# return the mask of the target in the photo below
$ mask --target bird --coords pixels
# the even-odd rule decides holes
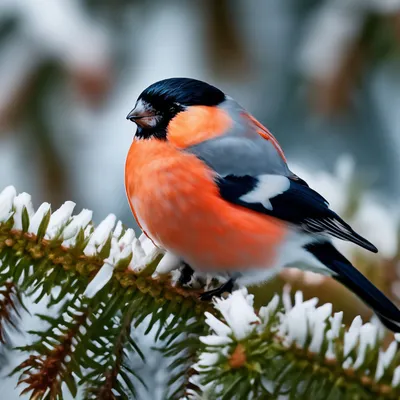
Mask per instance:
[[[200,298],[207,301],[226,292],[231,292],[236,285],[257,285],[269,280],[286,267],[296,267],[332,277],[353,292],[373,310],[384,325],[394,332],[400,332],[400,310],[338,251],[332,242],[332,238],[349,241],[373,253],[378,251],[374,245],[353,230],[329,205],[328,201],[290,170],[283,150],[271,132],[232,98],[216,87],[205,82],[190,78],[170,78],[153,83],[140,94],[133,109],[126,118],[137,126],[125,165],[125,189],[132,212],[139,226],[156,246],[177,256],[185,265],[186,273],[191,270],[209,276],[224,278],[225,282],[215,289],[204,292]]]

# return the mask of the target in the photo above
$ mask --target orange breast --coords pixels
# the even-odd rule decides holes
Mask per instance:
[[[226,202],[219,195],[218,188],[214,182],[214,172],[193,155],[179,150],[170,144],[156,140],[133,141],[126,163],[125,181],[128,198],[138,222],[152,239],[157,243],[181,257],[195,268],[203,269],[224,270],[242,269],[248,267],[263,267],[274,264],[277,248],[282,242],[286,234],[286,228],[284,224],[275,219]]]

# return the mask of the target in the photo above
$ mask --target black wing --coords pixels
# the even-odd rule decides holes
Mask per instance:
[[[229,175],[224,177],[218,177],[217,182],[221,196],[227,201],[283,220],[295,225],[302,230],[314,234],[327,234],[340,239],[350,241],[362,247],[375,253],[378,251],[376,247],[357,233],[333,211],[329,207],[329,203],[319,194],[308,186],[304,181],[291,178],[272,176],[275,179],[267,179],[272,175],[262,175],[255,177],[247,175],[238,177],[238,176]],[[263,190],[263,185],[275,184],[277,180],[279,184],[276,193],[270,185]]]

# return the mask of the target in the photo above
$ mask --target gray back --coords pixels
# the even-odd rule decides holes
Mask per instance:
[[[219,106],[227,111],[234,122],[234,124],[230,131],[223,135],[190,147],[186,150],[194,154],[203,160],[220,175],[224,176],[232,174],[240,176],[244,175],[277,174],[287,176],[291,176],[292,174],[286,163],[281,157],[272,143],[261,136],[251,122],[241,114],[246,111],[237,103],[233,99],[228,99]]]

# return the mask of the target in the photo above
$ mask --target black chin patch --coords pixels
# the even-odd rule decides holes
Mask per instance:
[[[153,138],[166,141],[167,137],[167,126],[157,126],[153,128],[144,128],[138,125],[135,137],[141,139],[148,139]]]

